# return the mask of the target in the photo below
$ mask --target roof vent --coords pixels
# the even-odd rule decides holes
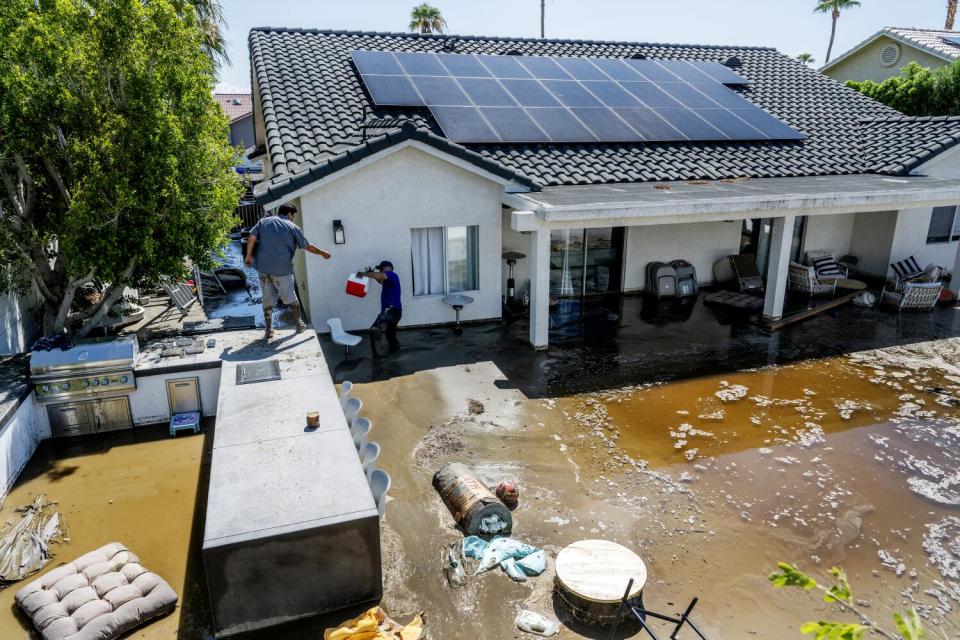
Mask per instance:
[[[441,51],[448,53],[455,53],[457,50],[457,40],[454,38],[449,38],[444,41],[442,48],[441,46]]]
[[[734,69],[742,67],[742,62],[739,58],[735,56],[731,56],[722,63],[725,66],[729,68]]]
[[[646,56],[640,53],[636,53],[632,55],[631,55],[629,59],[638,60],[643,60],[647,59]]]
[[[520,56],[524,55],[523,52],[517,49],[512,49],[501,55]]]
[[[882,63],[884,67],[890,67],[896,64],[900,57],[901,51],[899,45],[895,43],[890,43],[883,47],[880,53],[881,64]]]
[[[231,104],[236,106],[240,106],[241,104],[241,100],[238,98],[234,98],[231,100]]]

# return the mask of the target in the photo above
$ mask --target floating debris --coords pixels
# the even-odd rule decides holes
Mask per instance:
[[[61,521],[59,512],[54,509],[55,504],[46,500],[46,496],[42,494],[37,496],[33,503],[17,509],[17,513],[21,514],[20,520],[8,526],[0,542],[0,583],[16,582],[38,571],[48,564],[53,557],[49,545],[61,537]]]
[[[749,390],[747,387],[739,384],[731,384],[723,379],[720,383],[721,389],[715,392],[715,396],[724,402],[734,402],[743,399],[748,394]]]

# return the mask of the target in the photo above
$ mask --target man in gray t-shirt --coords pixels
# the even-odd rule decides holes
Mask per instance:
[[[295,252],[299,248],[327,259],[331,257],[330,253],[309,243],[302,231],[292,220],[298,211],[291,203],[279,206],[275,215],[262,218],[252,229],[248,238],[245,264],[258,270],[263,296],[263,305],[266,329],[264,338],[269,339],[273,336],[273,309],[279,300],[289,307],[296,321],[296,332],[301,333],[305,328],[296,294],[292,262]]]

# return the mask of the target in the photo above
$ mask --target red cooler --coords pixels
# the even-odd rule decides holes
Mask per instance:
[[[355,274],[351,274],[348,278],[346,285],[346,294],[362,298],[367,295],[369,282],[369,278],[365,277],[359,277]]]

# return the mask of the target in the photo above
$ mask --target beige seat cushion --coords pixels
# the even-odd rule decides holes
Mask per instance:
[[[114,542],[82,556],[73,562],[56,568],[26,586],[16,594],[15,600],[31,619],[44,640],[109,640],[117,637],[153,618],[172,611],[179,597],[164,580],[140,565],[138,557],[121,544]]]

